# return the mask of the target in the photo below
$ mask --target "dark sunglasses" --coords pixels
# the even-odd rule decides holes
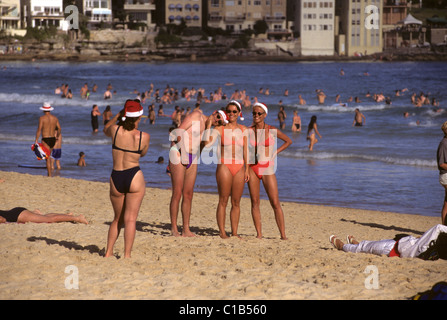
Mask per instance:
[[[264,112],[260,113],[262,112],[252,112],[253,116],[257,116],[255,115],[260,116],[264,114],[266,113]]]
[[[232,113],[236,114],[240,111],[236,110],[226,110],[227,113]]]

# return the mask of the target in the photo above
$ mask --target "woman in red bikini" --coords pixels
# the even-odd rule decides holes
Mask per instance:
[[[104,127],[104,133],[108,136],[112,138],[113,169],[110,180],[110,198],[114,211],[115,215],[109,229],[106,254],[105,252],[105,257],[109,257],[113,255],[113,248],[119,234],[121,228],[124,224],[124,258],[130,258],[136,231],[136,221],[145,192],[145,183],[143,173],[140,169],[138,160],[148,152],[150,138],[149,134],[138,130],[138,126],[143,112],[143,108],[138,100],[127,100],[124,109],[113,117]]]
[[[251,200],[251,209],[253,221],[257,232],[257,238],[262,238],[262,232],[260,208],[260,185],[261,179],[274,212],[277,225],[280,231],[281,239],[286,240],[284,215],[280,204],[276,177],[275,173],[276,169],[276,156],[292,144],[291,139],[279,130],[272,126],[266,124],[264,121],[268,113],[268,109],[265,104],[258,102],[253,105],[253,124],[248,130],[249,147],[255,157],[254,162],[250,157],[249,174],[249,179],[248,183]],[[276,143],[277,137],[284,142],[278,149]]]
[[[237,122],[240,115],[243,121],[240,103],[235,100],[231,100],[226,107],[226,111],[229,123],[225,126],[221,126],[214,128],[218,131],[220,138],[220,147],[218,150],[220,154],[220,161],[217,166],[216,171],[216,178],[219,196],[219,201],[216,214],[220,237],[224,239],[229,237],[225,231],[225,221],[226,209],[229,197],[231,196],[231,207],[230,216],[232,235],[238,237],[237,232],[240,214],[240,201],[243,191],[245,182],[248,181],[248,166],[244,166],[247,153],[247,135],[243,134],[247,128]]]

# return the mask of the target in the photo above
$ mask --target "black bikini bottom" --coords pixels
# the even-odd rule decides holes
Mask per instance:
[[[134,177],[137,172],[141,170],[139,166],[120,171],[112,170],[111,177],[116,189],[121,193],[128,193],[130,189],[131,184]]]

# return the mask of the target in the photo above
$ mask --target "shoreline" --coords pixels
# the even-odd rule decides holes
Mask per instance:
[[[106,242],[107,232],[113,213],[108,194],[109,183],[0,171],[2,202],[2,210],[18,206],[50,212],[83,214],[89,221],[88,225],[67,223],[53,224],[0,224],[0,257],[3,271],[0,275],[0,299],[74,299],[91,300],[95,299],[214,300],[404,300],[429,289],[436,283],[445,280],[446,260],[426,261],[418,259],[391,258],[365,254],[352,254],[335,250],[328,241],[329,235],[336,234],[343,240],[347,234],[353,234],[360,240],[377,240],[391,238],[400,232],[418,236],[440,221],[440,217],[435,217],[287,202],[281,202],[286,218],[287,241],[280,240],[273,213],[268,200],[261,200],[261,209],[264,239],[257,240],[250,213],[250,199],[242,198],[239,232],[243,240],[232,238],[225,241],[219,237],[215,215],[218,199],[216,194],[194,193],[191,220],[192,231],[198,234],[198,238],[176,238],[170,236],[169,203],[171,190],[147,188],[137,221],[137,231],[131,259],[123,259],[123,231],[116,244],[115,252],[120,258],[105,259],[102,255]],[[366,266],[376,266],[379,273],[379,289],[366,289]],[[79,272],[79,289],[67,289],[66,280],[69,275],[66,268],[74,266]],[[226,228],[230,230],[228,206]]]
[[[428,61],[440,62],[447,61],[447,53],[433,53],[433,52],[422,54],[401,54],[379,53],[374,55],[358,57],[318,56],[301,56],[297,57],[283,56],[237,56],[233,55],[181,57],[175,58],[149,54],[121,54],[99,55],[60,53],[40,52],[34,53],[10,54],[0,55],[0,61],[55,61],[78,62],[97,62],[102,61],[125,62],[163,62],[167,63],[172,62],[208,63],[219,62],[377,62]]]

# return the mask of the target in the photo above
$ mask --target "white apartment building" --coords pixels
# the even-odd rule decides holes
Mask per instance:
[[[17,31],[20,27],[20,0],[0,0],[0,30],[4,30],[9,34],[14,34],[16,29]]]
[[[335,28],[334,24],[335,18],[335,0],[299,0],[300,2],[298,9],[298,23],[294,24],[299,27],[299,29],[301,40],[301,54],[306,56],[315,55],[334,55],[334,32]],[[351,0],[342,0],[346,2]]]
[[[111,0],[84,0],[83,7],[84,15],[88,17],[90,23],[112,22],[112,5]]]
[[[58,28],[61,28],[64,17],[63,0],[24,0],[23,15],[25,18],[25,24],[24,29],[28,26],[33,27],[47,27],[54,26]]]

